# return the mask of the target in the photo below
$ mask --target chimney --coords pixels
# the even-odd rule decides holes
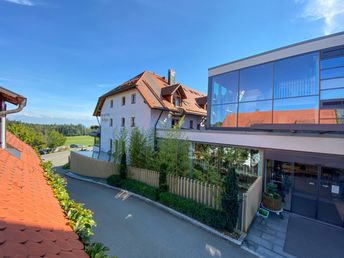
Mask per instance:
[[[175,71],[171,69],[168,69],[168,84],[170,85],[174,85],[175,83]]]

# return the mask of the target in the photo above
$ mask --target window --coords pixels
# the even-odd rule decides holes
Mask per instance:
[[[125,96],[123,96],[122,99],[122,106],[124,106],[126,101]]]
[[[319,90],[318,86],[319,82],[318,78],[319,76],[319,54],[317,53],[308,54],[280,60],[275,62],[274,91],[274,98],[283,98],[305,96],[313,95],[317,95]]]
[[[266,101],[258,101],[239,103],[239,107],[238,124],[239,127],[248,127],[254,124],[261,124],[272,123],[272,100],[268,100]]]
[[[125,127],[125,119],[126,118],[122,117],[121,122],[121,126],[124,127]]]
[[[131,127],[135,127],[135,117],[131,117]]]
[[[110,100],[110,108],[113,108],[113,100]]]
[[[181,106],[181,98],[178,96],[174,96],[173,98],[173,102],[174,106],[179,107]]]
[[[179,119],[172,119],[171,127],[173,128],[179,123]]]
[[[276,124],[280,123],[287,124],[307,124],[312,123],[310,124],[318,123],[318,119],[319,103],[318,96],[312,96],[308,97],[304,97],[281,99],[277,99],[274,101],[273,122]]]
[[[323,80],[321,82],[321,90],[331,89],[338,88],[344,88],[344,77],[340,78],[338,78]]]
[[[109,152],[112,153],[113,147],[113,141],[111,138],[109,141]]]
[[[136,102],[136,94],[135,93],[131,95],[131,104],[135,104]]]
[[[268,63],[266,64],[260,65],[240,70],[239,98],[239,102],[261,100],[272,99],[273,67],[273,63]]]
[[[325,109],[321,109],[320,112],[320,123],[323,124],[344,124],[344,107],[341,109],[342,108]]]
[[[237,104],[227,104],[223,105],[215,105],[211,106],[211,115],[210,120],[211,126],[216,127],[236,127],[237,125]]]
[[[114,119],[110,118],[110,127],[114,126],[113,125],[113,120]]]
[[[190,129],[194,129],[193,120],[190,120],[189,123],[189,127]]]
[[[211,104],[221,104],[232,103],[237,102],[238,94],[238,71],[234,71],[236,72],[231,72],[223,74],[217,75],[211,78],[212,96],[211,100]]]

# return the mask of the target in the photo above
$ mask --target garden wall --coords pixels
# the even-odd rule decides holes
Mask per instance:
[[[243,209],[242,216],[243,214],[242,221],[242,230],[246,233],[251,223],[256,215],[256,213],[260,205],[262,196],[262,192],[263,184],[262,176],[259,176],[255,181],[250,187],[247,192],[243,194]]]
[[[70,169],[71,171],[80,175],[94,177],[102,178],[106,178],[114,174],[118,174],[113,163],[107,161],[95,159],[72,151],[71,153],[70,160]]]

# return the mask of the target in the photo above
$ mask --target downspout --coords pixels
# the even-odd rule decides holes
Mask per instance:
[[[97,115],[96,117],[99,127],[99,135],[100,133],[99,140],[99,145],[98,158],[99,160],[101,149],[101,125],[99,119],[99,118]]]
[[[1,148],[4,149],[6,148],[6,124],[5,126],[6,120],[6,115],[10,114],[17,113],[23,110],[24,107],[26,106],[27,100],[25,97],[19,104],[17,108],[10,110],[6,111],[6,107],[5,102],[4,100],[1,100],[0,112],[1,122],[1,133],[0,137],[1,141]]]
[[[160,113],[158,118],[154,126],[154,150],[157,151],[157,125],[159,121],[164,110],[161,110],[161,113]]]

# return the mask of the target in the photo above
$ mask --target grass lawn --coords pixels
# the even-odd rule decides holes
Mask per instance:
[[[94,142],[94,138],[90,136],[86,135],[84,136],[75,136],[67,137],[67,139],[64,145],[66,146],[70,146],[72,144],[82,145],[87,146],[91,145],[92,146]]]

